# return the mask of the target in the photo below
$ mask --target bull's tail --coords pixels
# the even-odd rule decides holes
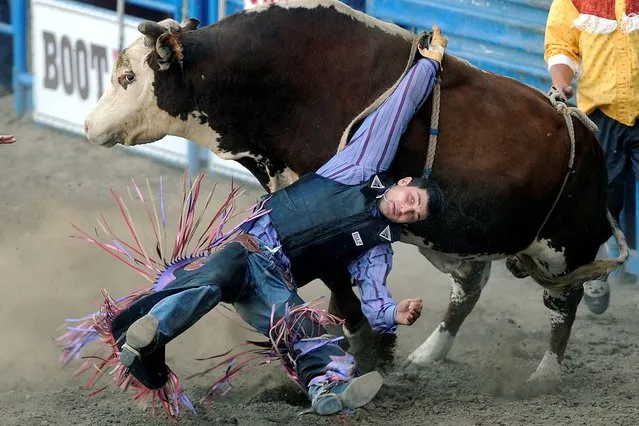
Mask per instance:
[[[610,273],[622,265],[627,259],[629,255],[629,248],[624,235],[615,219],[612,216],[609,210],[607,209],[606,216],[619,249],[619,255],[613,259],[608,259],[596,260],[588,264],[583,265],[572,271],[564,275],[557,277],[550,277],[542,272],[530,256],[519,253],[517,258],[528,274],[532,278],[542,286],[550,290],[567,290],[581,287],[585,282],[595,280],[605,280]]]

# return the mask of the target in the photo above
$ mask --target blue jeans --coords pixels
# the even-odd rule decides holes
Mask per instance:
[[[112,331],[117,341],[134,321],[147,314],[153,315],[159,322],[158,332],[151,352],[160,352],[163,361],[164,346],[194,324],[220,302],[232,303],[242,318],[259,332],[268,337],[273,307],[276,321],[283,316],[286,304],[290,307],[304,303],[264,243],[255,239],[259,247],[256,251],[247,249],[243,244],[236,242],[227,243],[223,249],[198,261],[182,265],[171,272],[171,282],[161,290],[142,297],[122,312],[114,321]],[[305,319],[298,323],[296,330],[290,330],[297,337],[292,347],[280,348],[287,352],[300,381],[305,387],[328,378],[347,380],[358,373],[353,357],[345,352],[320,325]],[[149,372],[142,372],[138,378],[135,365],[131,370],[132,374],[149,387],[156,387],[164,383],[149,384],[144,381]],[[150,356],[155,366],[159,363],[157,357]],[[148,369],[148,364],[139,370]]]
[[[630,248],[636,248],[634,223],[635,209],[634,195],[636,182],[639,182],[639,121],[635,122],[634,126],[627,126],[607,116],[597,108],[588,116],[598,127],[597,138],[604,151],[609,184],[609,193],[608,202],[612,215],[619,220],[622,229],[626,234]],[[624,214],[619,217],[625,205]]]
[[[605,153],[607,171],[609,182],[613,182],[621,175],[633,171],[636,180],[639,180],[639,121],[635,123],[632,127],[625,125],[607,116],[597,108],[588,116],[598,127],[597,138]]]

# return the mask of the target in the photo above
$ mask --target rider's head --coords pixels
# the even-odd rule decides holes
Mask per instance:
[[[405,177],[389,188],[379,199],[378,205],[381,212],[386,218],[395,223],[413,223],[434,217],[441,211],[442,205],[442,193],[440,187],[433,179]]]

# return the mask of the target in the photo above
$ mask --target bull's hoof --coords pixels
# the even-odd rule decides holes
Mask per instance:
[[[599,280],[595,280],[584,283],[583,287],[584,291],[583,299],[589,311],[595,314],[600,315],[604,313],[608,308],[610,300],[610,286],[607,281]]]
[[[560,380],[551,375],[546,375],[535,372],[531,376],[526,382],[526,385],[521,392],[523,397],[533,397],[541,395],[551,394],[556,392],[559,390]]]
[[[405,359],[401,364],[399,368],[399,372],[407,377],[411,377],[415,378],[420,376],[423,372],[428,370],[426,368],[428,364],[418,364],[414,362],[409,359]]]
[[[344,327],[344,333],[348,340],[349,344],[349,352],[355,357],[358,367],[363,373],[371,371],[384,371],[393,367],[395,357],[395,353],[397,338],[396,334],[377,333],[373,331],[369,324],[365,323],[354,332],[350,332]]]
[[[403,367],[412,369],[416,367],[422,367],[437,361],[445,359],[454,341],[454,336],[444,328],[444,324],[442,322],[435,331],[430,335],[428,339],[413,352],[409,356],[406,362],[404,362]]]
[[[561,369],[555,354],[549,351],[547,351],[536,370],[527,381],[526,394],[530,396],[552,393],[556,392],[559,388],[561,381]]]
[[[522,279],[528,277],[529,275],[523,268],[515,256],[509,256],[506,260],[506,266],[509,271],[517,278]]]

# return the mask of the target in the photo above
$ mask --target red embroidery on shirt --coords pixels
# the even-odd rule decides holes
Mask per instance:
[[[592,15],[607,19],[614,20],[616,19],[615,10],[615,0],[572,0],[573,4],[580,13],[584,15]]]

